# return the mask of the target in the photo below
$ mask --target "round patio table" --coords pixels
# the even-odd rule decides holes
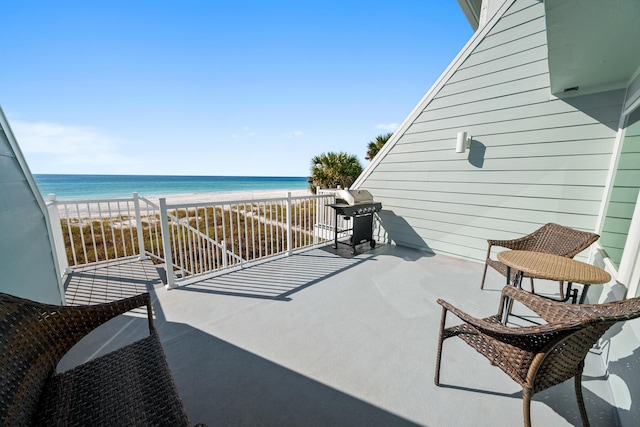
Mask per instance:
[[[535,278],[558,281],[563,281],[567,283],[566,296],[563,301],[568,301],[570,297],[573,303],[577,303],[577,289],[572,289],[573,283],[584,284],[579,303],[584,303],[589,285],[604,284],[611,280],[609,273],[597,267],[569,258],[541,252],[514,250],[508,250],[497,254],[498,260],[507,266],[507,284],[509,284],[512,268],[517,271],[513,285],[520,287],[523,274]]]
[[[531,277],[535,278],[567,282],[566,301],[571,297],[577,299],[577,290],[572,290],[572,284],[577,283],[585,285],[580,299],[580,303],[584,302],[589,285],[608,283],[611,279],[609,273],[595,266],[572,259],[551,254],[531,251],[509,250],[497,254],[498,260],[506,265],[508,269],[512,268],[519,272],[520,279],[524,272]],[[507,278],[511,277],[508,271]]]

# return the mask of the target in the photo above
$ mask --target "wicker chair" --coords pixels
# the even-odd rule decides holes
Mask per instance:
[[[511,286],[504,286],[498,314],[484,319],[474,318],[443,300],[437,300],[443,307],[439,338],[434,383],[439,386],[442,345],[445,339],[458,336],[489,360],[491,364],[500,368],[523,388],[524,426],[531,426],[530,411],[531,399],[534,394],[574,377],[576,394],[583,425],[589,425],[582,394],[581,379],[585,358],[589,350],[606,331],[617,322],[640,317],[640,297],[611,303],[588,305],[571,305],[550,300]],[[522,327],[507,326],[501,323],[502,313],[506,298],[511,298],[523,304],[544,319],[546,324]],[[446,315],[449,310],[465,323],[445,329]]]
[[[153,323],[150,297],[148,293],[110,303],[79,307],[47,305],[0,293],[0,421],[2,425],[168,425],[175,426],[190,425],[174,383]],[[128,311],[146,305],[150,332],[149,336],[104,356],[95,359],[66,372],[57,374],[56,366],[65,353],[85,335],[108,320]]]
[[[548,223],[531,234],[512,240],[488,240],[488,247],[486,259],[481,285],[481,289],[483,289],[487,272],[487,267],[490,266],[506,277],[507,273],[507,267],[499,261],[491,259],[490,255],[493,246],[503,247],[514,250],[524,250],[548,253],[569,258],[572,258],[598,240],[599,235],[593,233],[581,231],[553,223]],[[559,286],[561,298],[564,298],[563,282],[559,282]],[[535,291],[533,280],[534,277],[530,277],[531,289],[533,293]],[[512,272],[513,277],[518,272]]]

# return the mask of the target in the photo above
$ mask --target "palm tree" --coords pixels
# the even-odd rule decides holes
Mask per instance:
[[[373,141],[369,142],[368,147],[367,154],[365,159],[371,161],[375,156],[382,148],[392,135],[392,133],[388,133],[386,134],[382,134],[377,136]]]
[[[327,152],[312,158],[311,163],[310,174],[308,181],[311,190],[314,194],[317,187],[324,188],[336,188],[338,185],[344,188],[350,187],[364,169],[356,156],[343,152]]]

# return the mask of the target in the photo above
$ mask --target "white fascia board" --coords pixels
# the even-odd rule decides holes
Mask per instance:
[[[387,143],[383,147],[361,174],[351,187],[355,189],[359,188],[375,169],[386,155],[395,145],[400,138],[433,99],[435,96],[485,37],[509,8],[516,0],[507,0],[487,24],[474,34],[428,91],[394,133]]]
[[[625,131],[625,124],[626,116],[622,111],[621,113],[618,125],[618,131],[617,131],[611,156],[610,163],[605,182],[603,196],[600,206],[594,232],[598,234],[602,233],[606,213],[610,200],[616,171],[617,171],[619,161],[622,148]],[[625,93],[625,100],[627,96]]]
[[[459,5],[474,31],[476,31],[479,26],[482,6],[484,2],[480,1],[480,4],[478,8],[478,0],[458,0]]]
[[[633,96],[629,95],[627,100],[628,106],[625,106],[625,108],[623,112],[623,115],[627,115],[634,111],[636,108],[640,107],[640,92],[639,92],[632,95]]]
[[[624,108],[623,114],[626,115],[630,113],[638,107],[640,106],[640,66],[629,80],[627,92]]]
[[[44,217],[47,229],[49,242],[51,246],[51,251],[61,300],[63,305],[66,304],[61,272],[59,270],[58,256],[55,245],[53,241],[53,234],[50,220],[46,204],[36,184],[32,174],[24,157],[1,106],[0,107],[0,124],[4,130],[11,148],[24,174],[28,184]]]

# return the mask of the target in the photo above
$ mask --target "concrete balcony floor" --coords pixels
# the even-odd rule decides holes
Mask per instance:
[[[459,339],[451,338],[444,343],[440,388],[433,384],[439,322],[441,310],[435,299],[443,298],[478,318],[496,313],[504,277],[490,270],[484,290],[479,289],[483,264],[387,245],[353,256],[348,249],[317,248],[167,291],[150,261],[124,261],[120,267],[92,273],[88,271],[74,273],[69,280],[69,292],[83,296],[81,276],[92,287],[111,287],[110,297],[148,289],[152,292],[156,325],[173,375],[191,420],[214,426],[515,426],[522,425],[521,389],[516,383]],[[60,363],[61,371],[148,334],[143,309],[110,321],[81,341]],[[581,425],[572,380],[535,395],[532,407],[533,425]],[[586,405],[592,427],[617,425],[600,359],[595,352],[588,356],[583,385]],[[536,283],[536,290],[557,292],[557,283]],[[93,295],[100,298],[107,291],[93,290]],[[130,263],[138,273],[126,273]],[[451,314],[448,325],[458,320]]]

